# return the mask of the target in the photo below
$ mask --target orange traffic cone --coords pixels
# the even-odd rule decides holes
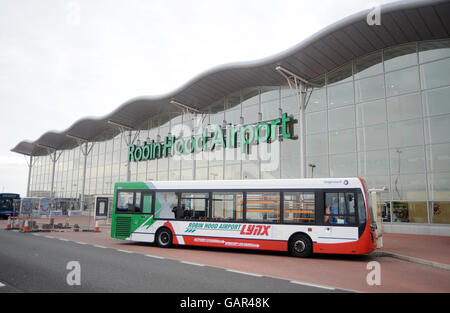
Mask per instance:
[[[12,228],[11,221],[11,217],[9,214],[8,218],[8,222],[6,228],[7,229],[11,229]]]
[[[99,222],[97,218],[96,220],[96,224],[95,225],[94,232],[100,232],[99,226]]]
[[[23,226],[22,232],[27,232],[29,231],[28,216],[27,216],[24,223],[24,228]]]

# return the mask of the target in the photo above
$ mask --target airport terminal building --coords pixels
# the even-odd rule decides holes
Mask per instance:
[[[381,194],[380,202],[384,231],[444,235],[450,235],[450,5],[447,1],[400,1],[381,7],[381,25],[368,23],[369,10],[352,15],[326,28],[292,48],[276,55],[262,60],[224,65],[204,72],[169,94],[157,97],[138,97],[123,104],[110,114],[98,119],[87,118],[79,120],[62,132],[47,132],[34,141],[21,141],[12,151],[29,156],[28,197],[51,197],[67,208],[91,207],[95,195],[112,196],[116,181],[172,180],[178,181],[195,180],[265,179],[343,177],[360,176],[366,181],[368,188],[388,187],[388,192]]]

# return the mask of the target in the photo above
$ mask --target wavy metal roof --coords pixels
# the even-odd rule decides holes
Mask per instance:
[[[63,131],[59,132],[49,131],[34,141],[22,141],[10,151],[28,155],[45,155],[50,153],[47,146],[58,150],[75,148],[80,142],[66,135],[71,135],[93,141],[104,140],[113,137],[119,133],[118,128],[107,122],[109,120],[126,125],[140,125],[156,115],[173,112],[176,107],[169,102],[173,100],[201,109],[234,92],[248,87],[259,86],[284,85],[286,81],[274,68],[281,66],[308,80],[312,80],[317,77],[342,65],[355,58],[386,47],[417,41],[449,38],[450,30],[450,2],[443,0],[425,0],[415,1],[408,0],[391,3],[381,6],[381,25],[369,26],[366,21],[369,9],[350,16],[329,26],[293,47],[276,55],[255,61],[235,63],[219,66],[206,71],[195,77],[177,89],[164,95],[155,97],[141,97],[129,100],[111,113],[101,118],[82,118]]]

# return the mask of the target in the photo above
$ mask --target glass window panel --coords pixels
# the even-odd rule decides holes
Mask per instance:
[[[430,200],[441,201],[446,201],[450,200],[450,173],[429,173],[428,176],[430,199]]]
[[[380,75],[381,76],[377,76],[355,81],[355,90],[356,102],[362,102],[369,101],[377,99],[384,98],[385,93],[384,90],[384,76]]]
[[[423,144],[423,129],[422,120],[418,119],[419,120],[411,120],[393,123],[390,123],[388,127],[389,141],[389,145],[391,148],[395,147],[399,147],[414,146]]]
[[[193,169],[191,168],[187,169],[182,169],[180,174],[181,174],[180,180],[193,180]]]
[[[307,167],[306,166],[307,172],[306,177],[316,178],[321,177],[329,177],[328,164],[328,155],[323,155],[319,156],[308,156],[306,157]]]
[[[309,134],[318,133],[327,131],[327,111],[320,111],[322,112],[318,112],[306,114],[306,133]]]
[[[340,82],[344,82],[351,81],[352,79],[352,62],[350,62],[333,71],[327,74],[327,83],[328,85]]]
[[[247,106],[242,108],[242,115],[244,118],[244,124],[250,124],[259,122],[259,107],[258,105],[255,105],[251,106]]]
[[[365,176],[364,179],[365,180],[367,189],[378,188],[387,187],[391,192],[390,184],[390,180],[389,176],[378,176],[374,175],[376,176]],[[384,192],[380,194],[381,201],[382,200],[388,200],[392,199],[391,193],[389,192]]]
[[[425,174],[409,174],[401,175],[403,174],[391,175],[391,184],[393,199],[398,200],[426,200],[426,179]]]
[[[357,114],[356,117],[356,126],[365,126],[382,123],[386,121],[386,110],[385,99],[364,103],[360,103],[356,105]]]
[[[209,180],[219,180],[223,179],[223,167],[221,166],[210,166],[209,169]]]
[[[427,144],[440,143],[449,142],[450,140],[449,136],[450,132],[450,114],[448,115],[437,116],[425,119],[425,140]]]
[[[277,163],[276,166],[268,165],[270,166],[266,169],[263,165],[265,163],[262,163],[261,170],[261,179],[280,179],[280,162]]]
[[[389,73],[386,73],[385,77],[386,83],[386,93],[387,97],[399,95],[406,93],[415,91],[419,89],[419,80],[418,71],[417,67],[416,67],[406,69]]]
[[[400,174],[417,173],[425,173],[425,154],[423,146],[416,147],[399,149],[390,150],[391,170],[391,174],[395,174],[402,173]]]
[[[386,150],[377,151],[363,152],[358,153],[358,170],[359,176],[376,175],[388,175],[389,163],[388,155]]]
[[[206,168],[201,168],[197,167],[195,171],[195,179],[198,180],[207,180],[208,178],[208,169]]]
[[[241,177],[241,166],[239,161],[239,163],[235,163],[231,161],[229,161],[225,163],[225,175],[224,179],[240,179]]]
[[[241,112],[240,108],[234,109],[225,111],[225,119],[226,123],[239,124],[240,122]],[[218,125],[221,125],[221,127],[223,123],[222,123]]]
[[[379,52],[372,53],[363,57],[357,58],[355,62],[355,79],[358,79],[382,73],[383,71],[382,56],[381,51],[377,51]]]
[[[334,131],[329,133],[329,152],[334,154],[335,153],[341,153],[356,152],[356,146],[355,129],[344,130]]]
[[[297,97],[292,95],[292,91],[289,89],[281,89],[283,90],[282,94],[286,96],[281,98],[281,107],[283,112],[290,114],[299,114],[299,110],[298,101]]]
[[[433,202],[432,205],[432,223],[437,224],[450,224],[450,202],[438,201],[440,202]]]
[[[358,128],[358,151],[365,151],[381,149],[385,149],[387,146],[387,129],[386,124],[381,124],[379,125],[370,126],[366,127]]]
[[[247,192],[246,207],[246,220],[256,222],[280,222],[280,193],[276,192]],[[247,230],[249,232],[251,226],[256,227],[254,226],[256,225],[247,226]],[[256,235],[262,233],[260,232],[258,233],[252,232]]]
[[[393,208],[392,212],[393,216],[393,222],[419,223],[428,223],[427,212],[427,202],[393,202]]]
[[[315,223],[315,194],[311,192],[284,192],[284,204],[283,221],[286,223],[294,223],[298,224],[305,223]]]
[[[410,94],[391,98],[389,98],[387,100],[388,121],[396,121],[417,118],[422,115],[420,96],[419,92],[414,94]]]
[[[434,88],[443,86],[450,85],[450,58],[430,63],[427,63],[420,66],[421,76],[421,85],[422,89]]]
[[[306,138],[306,154],[309,155],[318,155],[327,154],[328,152],[328,138],[327,133],[323,133],[321,134],[307,135]]]
[[[290,159],[282,159],[281,162],[281,178],[285,179],[288,178],[300,178],[300,163],[299,158],[292,158]]]
[[[239,220],[243,220],[243,193],[237,192],[214,192],[212,195],[212,218],[220,221]]]
[[[422,92],[422,96],[424,108],[424,116],[443,114],[450,113],[450,87],[445,87],[443,88],[435,89],[428,91]]]
[[[329,159],[330,165],[330,177],[340,177],[357,176],[357,160],[356,153],[352,153],[350,154],[330,155]]]
[[[277,100],[273,101],[265,102],[261,103],[261,109],[260,111],[262,115],[262,120],[265,121],[275,119],[280,117],[281,115],[280,113],[279,100]],[[287,113],[290,114],[290,113],[291,112]]]
[[[317,89],[316,87],[312,90],[311,94],[308,93],[308,100],[305,112],[312,112],[324,110],[327,108],[326,97],[326,90],[325,88],[321,88]]]
[[[433,172],[450,171],[450,144],[436,144],[434,145],[430,145],[426,147],[427,153],[427,169],[429,172]]]
[[[446,57],[450,57],[450,40],[442,40],[438,41],[434,41],[424,42],[419,43],[419,59],[420,63],[428,62]]]
[[[274,100],[277,102],[279,98],[280,92],[279,93],[280,87],[273,87],[269,86],[267,87],[261,87],[261,102],[273,102]]]
[[[353,82],[349,82],[349,83],[340,84],[336,86],[330,87],[327,88],[328,96],[328,102],[329,108],[337,107],[352,104],[354,103],[354,99]]]
[[[259,179],[259,162],[257,161],[243,161],[242,166],[242,178],[245,179]]]
[[[385,71],[391,71],[410,66],[417,64],[416,45],[414,42],[414,44],[410,44],[392,47],[384,50],[384,61]]]
[[[349,107],[340,108],[328,111],[328,126],[330,131],[355,127],[355,106],[347,106]]]

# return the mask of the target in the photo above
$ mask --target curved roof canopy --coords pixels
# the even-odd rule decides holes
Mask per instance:
[[[97,141],[112,138],[120,132],[116,124],[127,125],[131,128],[137,128],[151,118],[163,114],[179,110],[171,101],[173,100],[196,108],[200,111],[216,101],[234,92],[249,87],[282,85],[286,84],[285,78],[274,69],[279,65],[307,80],[311,80],[342,65],[355,58],[383,48],[415,41],[449,38],[450,30],[450,2],[443,0],[422,0],[418,1],[406,0],[387,4],[381,7],[381,25],[368,26],[367,15],[371,10],[359,12],[329,26],[288,50],[267,58],[255,61],[228,64],[216,67],[204,72],[170,93],[156,97],[142,97],[133,99],[123,104],[110,114],[100,118],[85,118],[76,122],[66,130],[59,132],[47,132],[33,142],[23,141],[18,144],[11,151],[27,155],[47,155],[53,150],[71,149],[83,142],[74,138],[79,138],[89,141]]]

